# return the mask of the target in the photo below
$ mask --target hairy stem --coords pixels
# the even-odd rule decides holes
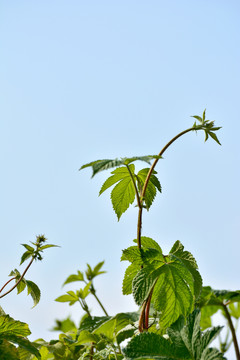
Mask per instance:
[[[138,217],[137,234],[137,241],[138,247],[140,250],[141,246],[141,239],[142,219],[142,212],[144,196],[145,195],[148,184],[153,171],[159,160],[159,158],[155,159],[147,175],[142,191],[140,202]],[[189,132],[194,130],[196,129],[192,127],[190,128],[185,130],[180,133],[170,140],[163,148],[158,155],[160,157],[161,157],[170,145],[174,142],[180,137]]]
[[[236,332],[234,327],[233,324],[231,317],[226,304],[223,304],[223,309],[225,313],[228,323],[232,336],[234,346],[236,355],[236,359],[239,360],[240,360],[240,353],[238,343],[236,336]]]
[[[14,286],[6,292],[4,294],[0,295],[0,299],[1,298],[5,296],[15,289],[17,286],[22,280],[28,270],[32,264],[34,259],[34,257],[32,257],[32,258],[28,265],[17,282],[16,282]]]

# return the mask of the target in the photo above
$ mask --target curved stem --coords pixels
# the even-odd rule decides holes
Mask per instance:
[[[223,304],[223,309],[225,313],[229,326],[230,330],[232,334],[232,337],[234,345],[236,355],[236,359],[239,360],[240,360],[240,353],[238,344],[236,336],[235,328],[234,328],[232,320],[230,314],[228,310],[227,305]]]
[[[16,279],[16,276],[10,279],[10,280],[6,282],[0,290],[0,294],[6,286],[13,280]]]
[[[17,286],[22,280],[28,270],[33,262],[34,258],[33,256],[30,262],[24,271],[19,279],[11,289],[4,293],[5,294],[0,295],[0,299],[1,298],[5,296],[15,289]]]
[[[138,247],[140,250],[141,246],[141,238],[142,218],[142,212],[144,195],[145,195],[148,184],[153,171],[159,160],[159,158],[155,159],[147,175],[142,191],[140,202],[138,217],[137,234],[137,241]],[[178,139],[178,138],[191,131],[196,130],[196,129],[192,127],[190,128],[185,130],[180,133],[170,140],[163,148],[158,155],[160,157],[161,157],[170,145]]]

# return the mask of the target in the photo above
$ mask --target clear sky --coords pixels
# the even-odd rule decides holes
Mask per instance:
[[[144,215],[143,234],[158,241],[166,253],[178,238],[196,258],[205,284],[216,288],[239,289],[240,181],[239,107],[240,61],[240,3],[236,0],[177,0],[68,1],[64,0],[18,1],[0,1],[0,139],[1,173],[0,231],[1,247],[0,280],[3,285],[11,270],[19,266],[19,260],[24,248],[19,244],[33,241],[38,234],[45,234],[50,243],[59,244],[61,248],[46,250],[43,262],[34,264],[26,277],[38,284],[42,292],[42,300],[36,308],[31,309],[31,300],[23,293],[17,297],[14,292],[0,302],[4,310],[15,318],[29,323],[33,339],[40,337],[48,339],[55,335],[47,331],[53,326],[55,318],[64,319],[69,313],[77,322],[82,314],[78,307],[54,302],[55,298],[63,294],[62,284],[69,274],[85,268],[86,261],[93,265],[104,259],[107,273],[97,280],[98,295],[111,314],[137,309],[132,299],[121,294],[121,283],[126,265],[120,262],[121,250],[129,246],[136,235],[137,208],[132,207],[118,223],[107,193],[98,198],[98,192],[107,174],[102,174],[90,181],[91,170],[77,171],[81,165],[95,159],[152,154],[158,153],[168,140],[194,123],[191,115],[200,114],[207,107],[207,117],[223,127],[218,133],[222,147],[211,140],[204,144],[204,134],[189,133],[168,150],[156,168],[164,191],[155,201],[150,212]],[[92,300],[90,304],[94,314],[101,315],[101,308]],[[77,289],[74,284],[65,290]]]

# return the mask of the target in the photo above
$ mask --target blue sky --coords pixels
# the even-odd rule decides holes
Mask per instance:
[[[240,5],[238,1],[189,1],[76,1],[22,1],[2,1],[0,7],[0,98],[1,204],[0,208],[1,226],[1,284],[7,280],[9,272],[18,265],[23,249],[20,244],[34,240],[36,235],[44,233],[51,243],[58,244],[61,248],[47,250],[42,263],[36,263],[29,271],[27,278],[36,282],[42,290],[42,300],[36,308],[31,309],[31,301],[24,293],[18,296],[14,293],[3,299],[1,306],[15,318],[29,322],[33,338],[42,337],[49,340],[53,335],[48,330],[53,326],[54,320],[71,314],[78,321],[82,313],[77,307],[70,308],[64,304],[55,303],[54,299],[65,291],[60,287],[69,274],[85,268],[86,261],[93,265],[104,259],[107,273],[96,281],[99,296],[110,313],[137,309],[131,298],[121,295],[121,283],[126,265],[119,262],[121,250],[129,246],[136,235],[137,210],[133,207],[117,222],[107,192],[98,199],[98,192],[107,174],[102,174],[90,181],[90,170],[78,171],[80,165],[96,159],[157,153],[175,134],[193,125],[191,115],[200,114],[207,107],[207,117],[223,128],[218,133],[222,147],[211,140],[204,144],[204,135],[191,133],[182,138],[167,151],[157,168],[163,191],[155,201],[150,212],[143,215],[143,234],[157,240],[166,253],[178,238],[196,258],[205,284],[216,288],[239,289],[239,273],[240,197],[238,189],[240,181],[239,157],[239,95],[240,73],[239,21]],[[101,314],[101,309],[92,300],[90,304],[94,314]]]

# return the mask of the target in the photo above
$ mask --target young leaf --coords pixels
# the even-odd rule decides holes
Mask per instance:
[[[29,258],[33,256],[33,252],[31,251],[27,251],[25,252],[24,252],[21,258],[21,260],[20,265]]]
[[[28,290],[28,294],[30,294],[32,298],[34,303],[34,304],[33,308],[34,307],[37,305],[40,300],[41,293],[39,288],[34,282],[27,280],[26,281],[27,288]]]
[[[139,270],[139,265],[137,265],[134,263],[132,264],[130,264],[126,270],[125,273],[122,285],[122,291],[123,295],[128,295],[132,293],[132,284],[133,280],[137,274],[140,269]]]
[[[158,179],[154,174],[158,174],[157,173],[156,171],[153,171],[153,173],[150,178],[145,194],[144,199],[147,210],[149,210],[150,206],[151,206],[154,199],[156,195],[156,188],[160,193],[161,191],[161,187],[160,183]],[[139,190],[140,194],[144,184],[149,171],[149,168],[145,168],[145,169],[140,170],[137,175],[138,185]]]
[[[133,185],[131,177],[129,175],[129,178],[126,178],[120,181],[114,188],[111,193],[111,197],[113,208],[119,220],[121,216],[128,208],[134,201],[135,197],[135,192],[134,185]]]
[[[122,160],[114,159],[106,159],[102,160],[99,160],[91,162],[80,167],[82,168],[78,169],[81,170],[88,167],[92,167],[93,173],[92,172],[92,177],[93,177],[98,173],[101,171],[110,169],[111,168],[116,167],[120,165],[122,165]]]
[[[77,281],[84,281],[84,277],[82,272],[78,271],[77,274],[73,274],[68,277],[63,284],[63,286],[69,283]]]

